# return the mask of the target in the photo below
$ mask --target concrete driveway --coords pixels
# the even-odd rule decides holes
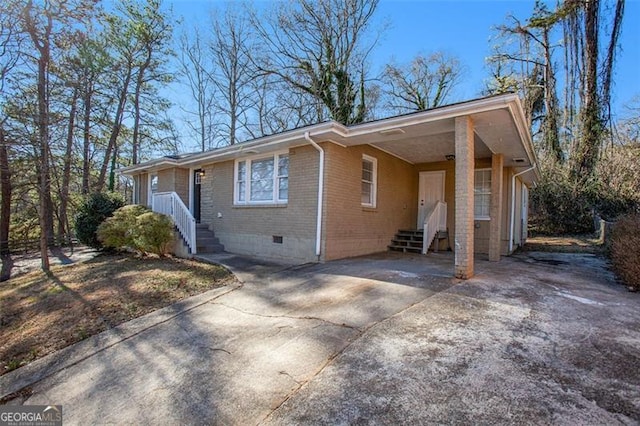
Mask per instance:
[[[198,424],[505,423],[636,424],[640,423],[640,296],[618,286],[602,260],[590,255],[527,253],[492,263],[479,259],[476,264],[477,278],[462,282],[449,278],[453,260],[450,254],[440,253],[427,256],[385,255],[295,267],[285,267],[227,255],[216,259],[229,266],[244,283],[236,288],[219,289],[126,324],[0,377],[2,395],[24,388],[10,403],[63,404],[65,424],[121,423]]]

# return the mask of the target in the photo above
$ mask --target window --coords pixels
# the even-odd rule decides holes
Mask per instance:
[[[288,182],[289,160],[288,154],[277,154],[267,157],[248,159],[236,162],[235,185],[235,204],[253,204],[286,203],[288,200]]]
[[[363,155],[362,162],[362,176],[361,180],[362,184],[361,204],[366,207],[376,207],[377,175],[377,161],[375,158]]]
[[[491,169],[479,169],[475,171],[474,188],[474,215],[476,220],[490,220],[491,183]]]
[[[151,174],[150,177],[150,190],[152,194],[156,193],[158,189],[158,176],[155,174]]]

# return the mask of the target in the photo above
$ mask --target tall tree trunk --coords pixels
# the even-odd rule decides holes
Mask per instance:
[[[141,92],[144,81],[144,75],[151,62],[151,50],[147,49],[145,61],[140,67],[137,75],[134,96],[134,122],[132,142],[132,164],[138,164],[139,160],[138,157],[140,146],[140,123],[141,117],[140,100]]]
[[[46,13],[46,23],[41,36],[32,16],[33,8],[33,1],[29,0],[24,10],[25,24],[30,37],[39,55],[37,63],[38,67],[37,82],[37,94],[38,102],[37,113],[39,168],[39,209],[38,214],[41,231],[40,240],[41,267],[43,271],[49,272],[48,244],[50,239],[53,222],[52,218],[50,190],[49,155],[49,113],[48,90],[48,69],[50,58],[50,43],[52,27],[52,17],[50,13]]]
[[[118,152],[118,148],[117,143],[114,149],[113,155],[112,157],[109,175],[109,179],[108,188],[109,191],[113,191],[116,189],[115,186],[115,173],[117,162]]]
[[[11,171],[9,166],[7,142],[5,138],[4,130],[0,127],[0,189],[1,193],[0,216],[0,259],[2,262],[2,267],[0,271],[0,282],[8,280],[11,275],[11,271],[13,264],[10,251],[9,242],[11,207],[11,197],[12,193],[11,176]]]
[[[545,76],[544,80],[545,92],[544,100],[546,113],[544,119],[544,129],[545,147],[552,155],[555,161],[562,162],[563,156],[559,141],[558,120],[558,112],[556,88],[556,82],[555,73],[553,69],[551,53],[549,41],[549,27],[542,28],[544,57],[545,61]]]
[[[70,189],[69,189],[71,177],[71,166],[73,147],[73,140],[75,124],[75,120],[77,109],[78,89],[74,87],[71,103],[67,133],[66,147],[64,159],[62,182],[60,190],[59,227],[59,232],[61,240],[65,238],[69,231],[68,225],[69,225],[67,212],[69,195]]]
[[[608,124],[611,124],[611,87],[613,68],[615,60],[615,55],[618,44],[624,10],[625,0],[617,0],[614,18],[613,27],[609,44],[602,74],[602,97],[601,102],[605,113],[605,117],[603,117]]]
[[[575,154],[575,163],[573,169],[573,176],[580,183],[585,183],[593,174],[599,153],[600,139],[602,133],[601,110],[599,105],[597,72],[598,60],[598,28],[599,0],[587,0],[585,4],[585,49],[584,102],[581,117],[582,130]]]
[[[108,168],[111,163],[111,156],[116,147],[117,140],[120,132],[127,98],[129,93],[128,90],[132,75],[132,70],[129,68],[119,95],[118,103],[111,131],[109,140],[101,168],[97,184],[97,191],[100,192],[104,187],[106,180]]]
[[[84,119],[83,130],[83,146],[82,169],[82,194],[87,195],[90,191],[90,150],[91,142],[90,137],[91,115],[93,89],[93,82],[87,81],[85,85],[85,90],[83,100],[83,115]]]

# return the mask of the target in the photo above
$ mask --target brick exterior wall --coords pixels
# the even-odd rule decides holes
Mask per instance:
[[[466,190],[470,191],[470,208],[473,215],[473,171],[465,189],[456,188],[456,167],[460,158],[450,161],[412,165],[371,146],[343,147],[327,142],[321,144],[325,152],[325,186],[323,216],[322,253],[319,260],[315,255],[317,184],[319,154],[312,146],[303,146],[290,149],[289,198],[287,205],[269,206],[233,206],[234,160],[205,166],[201,189],[201,221],[210,225],[225,246],[227,251],[295,262],[304,262],[336,259],[384,251],[399,228],[416,228],[418,197],[418,176],[421,171],[445,171],[445,199],[448,209],[447,221],[450,247],[455,248],[456,222],[456,204]],[[361,164],[363,153],[377,159],[377,204],[375,208],[362,207],[361,202]],[[188,207],[190,171],[186,168],[172,168],[158,172],[158,191],[175,191]],[[512,168],[504,168],[502,183],[502,208],[500,214],[500,254],[508,254],[510,223]],[[492,231],[491,221],[474,221],[472,216],[472,240],[475,253],[489,254]],[[516,179],[516,201],[514,235],[514,248],[521,244],[522,228],[521,224],[522,186],[520,179]],[[140,204],[148,204],[148,173],[138,174]],[[491,158],[473,160],[475,168],[491,168]],[[273,243],[273,236],[283,236],[282,244]],[[445,249],[447,244],[443,242],[440,249]]]
[[[315,248],[317,201],[318,153],[311,145],[289,149],[289,192],[287,204],[274,206],[233,206],[234,174],[234,161],[228,161],[205,166],[205,176],[202,181],[201,192],[201,222],[209,224],[227,251],[232,252],[294,262],[303,262],[316,261]],[[282,244],[274,243],[273,236],[282,236]]]
[[[189,169],[185,168],[169,168],[157,172],[158,178],[158,192],[176,192],[186,206],[189,206]]]
[[[334,144],[323,144],[326,153],[324,217],[324,260],[335,259],[385,251],[395,233],[402,228],[415,228],[417,209],[417,173],[412,165],[370,146],[361,146],[344,148]],[[364,154],[377,159],[377,202],[375,208],[363,207],[361,201],[362,158]]]
[[[189,189],[190,173],[189,169],[183,168],[176,168],[174,172],[174,187],[173,191],[175,191],[181,199],[186,206],[189,207]]]

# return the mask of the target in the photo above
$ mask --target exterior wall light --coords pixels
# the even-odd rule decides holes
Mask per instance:
[[[446,160],[449,161],[454,161],[455,159],[455,155],[453,154],[447,154],[449,155],[445,155]]]

